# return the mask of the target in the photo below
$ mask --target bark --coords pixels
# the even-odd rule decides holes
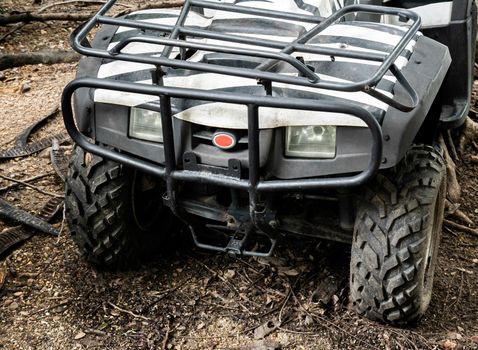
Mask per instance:
[[[46,52],[37,52],[25,53],[2,55],[0,53],[0,71],[6,69],[25,65],[40,64],[54,64],[59,63],[74,62],[78,61],[80,56],[76,53],[72,51],[50,51]]]

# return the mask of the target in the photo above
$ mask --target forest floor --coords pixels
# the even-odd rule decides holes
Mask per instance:
[[[87,264],[79,255],[59,215],[54,224],[63,233],[57,238],[38,233],[30,241],[0,257],[0,349],[299,349],[478,349],[478,238],[444,227],[431,304],[423,319],[416,326],[408,328],[394,328],[363,319],[350,310],[348,299],[348,266],[350,257],[349,246],[313,239],[290,239],[281,243],[272,258],[234,257],[212,253],[195,248],[186,232],[178,232],[157,259],[134,271],[112,273],[98,270]],[[21,66],[0,72],[0,150],[8,149],[21,131],[48,113],[59,104],[62,88],[74,77],[76,64]],[[66,50],[70,31],[77,25],[67,22],[26,24],[0,43],[0,52],[9,53],[56,48]],[[53,171],[48,152],[44,151],[36,155],[0,162],[0,174],[22,180],[42,173],[47,176],[31,183],[41,189],[59,194],[63,194],[63,182]],[[469,155],[478,153],[472,144],[457,165],[458,175],[463,194],[460,209],[478,224],[478,164],[469,161]],[[33,189],[19,186],[0,193],[2,198],[32,213],[37,213],[49,197]],[[63,130],[62,117],[57,115],[31,137],[36,140]],[[326,294],[331,282],[340,287],[331,295],[333,302],[326,306],[317,301],[317,295]],[[5,0],[2,6],[19,10],[31,2]],[[15,223],[0,219],[0,232]],[[13,183],[0,178],[0,188]],[[10,28],[0,28],[0,37]]]

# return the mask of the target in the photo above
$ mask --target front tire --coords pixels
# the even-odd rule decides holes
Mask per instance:
[[[172,220],[172,213],[161,203],[163,190],[158,181],[132,169],[126,168],[119,164],[88,153],[79,147],[75,146],[69,165],[65,188],[66,193],[65,202],[66,218],[72,237],[87,260],[97,266],[112,269],[125,269],[136,266],[144,257],[157,253],[165,236],[171,228]]]
[[[351,300],[354,310],[370,319],[397,325],[409,324],[418,320],[425,312],[431,299],[434,273],[442,225],[446,191],[446,170],[443,158],[437,150],[430,146],[421,145],[413,147],[394,171],[389,171],[378,174],[376,179],[367,187],[366,193],[358,208],[351,254],[350,277]]]

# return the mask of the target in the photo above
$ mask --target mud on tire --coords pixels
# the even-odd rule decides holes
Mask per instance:
[[[446,171],[443,158],[437,150],[430,146],[413,146],[396,169],[381,173],[377,177],[366,189],[366,193],[358,208],[352,245],[350,277],[351,301],[354,309],[360,314],[374,320],[400,325],[417,321],[425,313],[431,298],[434,272],[442,224],[446,190]]]
[[[156,199],[157,203],[152,203],[144,198],[137,200],[133,197],[138,193],[135,185],[139,175],[133,170],[124,167],[119,164],[85,152],[76,145],[70,161],[65,188],[66,195],[65,200],[66,218],[72,237],[87,260],[97,266],[112,269],[123,269],[134,267],[146,256],[150,255],[158,250],[163,239],[171,228],[171,215],[168,209],[163,207],[161,201],[161,192],[153,193],[151,197]],[[137,220],[140,215],[147,219],[146,224],[142,224]]]

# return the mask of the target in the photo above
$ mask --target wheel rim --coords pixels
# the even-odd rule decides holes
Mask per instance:
[[[153,225],[162,213],[162,189],[157,183],[152,182],[153,186],[145,188],[144,181],[147,181],[146,175],[136,171],[134,174],[132,184],[132,208],[133,218],[137,227],[143,231],[149,231]]]

